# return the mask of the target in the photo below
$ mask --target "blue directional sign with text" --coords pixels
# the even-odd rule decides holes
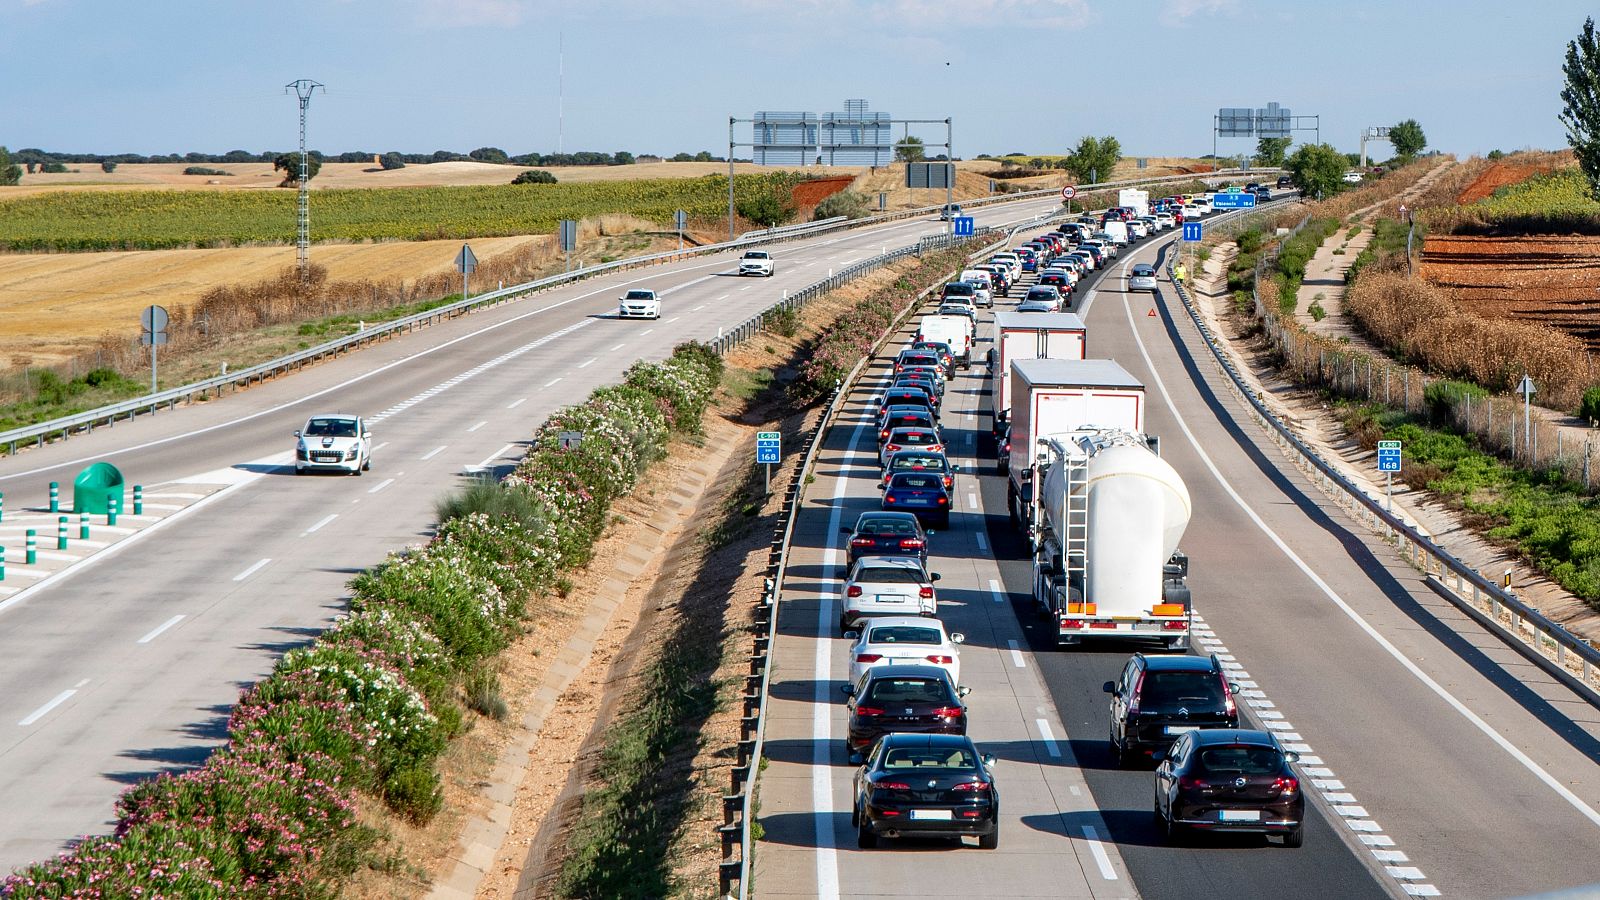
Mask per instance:
[[[1402,442],[1385,440],[1380,442],[1377,453],[1379,472],[1401,472]]]
[[[1199,222],[1183,222],[1182,240],[1186,242],[1198,242],[1203,240],[1203,223]]]
[[[970,236],[974,235],[975,229],[974,217],[969,216],[960,216],[953,219],[954,234],[957,236]]]
[[[1217,193],[1212,197],[1211,205],[1214,210],[1235,209],[1246,209],[1255,207],[1257,198],[1254,193],[1241,192],[1237,193]]]
[[[781,432],[757,432],[757,464],[776,464],[780,462],[781,456]]]

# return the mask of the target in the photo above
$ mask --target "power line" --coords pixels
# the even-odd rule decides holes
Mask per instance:
[[[295,93],[299,103],[299,141],[300,157],[297,211],[297,264],[302,285],[308,284],[310,279],[309,262],[309,246],[310,242],[307,131],[307,116],[310,100],[316,90],[325,90],[322,84],[309,79],[301,78],[285,86],[285,93]]]

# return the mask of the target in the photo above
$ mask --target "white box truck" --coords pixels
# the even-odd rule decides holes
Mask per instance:
[[[1117,206],[1133,208],[1135,217],[1141,217],[1149,214],[1149,200],[1148,191],[1140,189],[1123,189],[1119,191]]]
[[[1028,313],[1000,312],[995,315],[995,335],[996,355],[991,373],[995,434],[999,433],[1005,422],[1010,408],[1012,363],[1020,359],[1063,359],[1082,360],[1087,358],[1086,326],[1076,313]]]
[[[962,315],[943,315],[936,314],[923,316],[919,323],[916,340],[943,342],[950,346],[952,355],[960,368],[965,369],[970,366],[972,339],[972,327],[971,320]]]
[[[1016,359],[1010,364],[1010,452],[1008,468],[1008,507],[1014,526],[1029,530],[1035,467],[1045,450],[1044,440],[1063,437],[1088,427],[1113,428],[1138,434],[1143,434],[1145,399],[1144,385],[1112,360]]]

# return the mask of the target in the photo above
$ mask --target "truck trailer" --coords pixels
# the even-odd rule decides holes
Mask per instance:
[[[1134,217],[1141,217],[1150,214],[1150,208],[1148,191],[1140,189],[1121,189],[1118,195],[1118,206],[1130,208],[1134,210]]]
[[[1060,359],[1083,360],[1087,355],[1086,327],[1079,316],[1073,313],[1028,313],[1000,312],[995,314],[995,364],[991,374],[995,434],[999,433],[1007,420],[1010,407],[1012,363],[1020,359]]]

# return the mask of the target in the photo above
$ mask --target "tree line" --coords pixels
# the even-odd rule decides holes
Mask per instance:
[[[425,153],[350,151],[334,154],[314,150],[309,153],[321,162],[369,163],[376,157],[392,157],[405,164],[422,164],[456,161],[472,161],[520,165],[627,165],[636,163],[639,156],[629,151],[606,152],[582,151],[567,153],[529,153],[512,155],[497,147],[482,147],[465,153],[443,150]],[[48,151],[35,148],[25,148],[9,152],[11,163],[39,168],[55,164],[97,164],[109,162],[119,164],[162,163],[166,164],[271,163],[286,152],[281,150],[260,151],[232,150],[219,154],[197,152],[147,155],[132,153],[103,154]],[[693,154],[681,152],[669,157],[660,157],[672,161],[726,162],[725,158],[712,155],[708,150]]]

